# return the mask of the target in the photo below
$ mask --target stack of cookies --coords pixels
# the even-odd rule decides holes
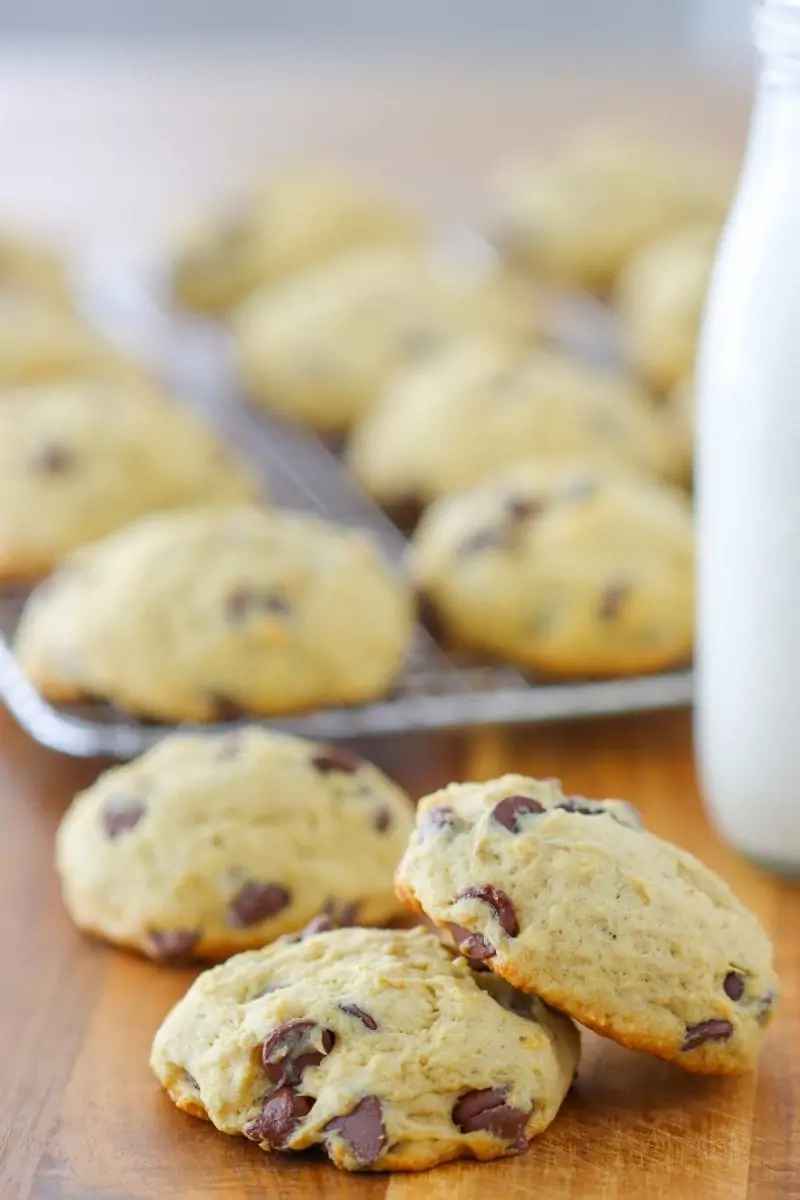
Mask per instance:
[[[620,1043],[700,1073],[733,1074],[752,1068],[778,996],[770,939],[722,881],[691,855],[647,832],[629,803],[565,795],[556,781],[509,775],[488,782],[454,784],[422,800],[417,809],[377,768],[341,749],[247,727],[214,737],[172,735],[137,762],[110,771],[74,801],[59,830],[57,855],[66,905],[79,928],[166,965],[235,956],[200,976],[165,1019],[153,1042],[152,1068],[178,1107],[273,1152],[323,1148],[336,1166],[351,1170],[419,1170],[460,1157],[489,1159],[519,1152],[554,1119],[575,1078],[581,1048],[576,1022]],[[397,928],[403,906],[427,918],[425,927]]]

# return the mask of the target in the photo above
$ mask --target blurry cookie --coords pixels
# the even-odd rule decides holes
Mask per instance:
[[[84,323],[64,305],[36,295],[22,287],[5,286],[0,278],[0,388],[44,379],[63,378],[89,374],[116,375],[122,374],[131,377],[143,377],[144,371],[125,357]]]
[[[624,326],[628,350],[633,366],[646,382],[657,391],[667,392],[693,367],[703,306],[719,232],[718,225],[705,223],[688,226],[652,242],[632,258],[621,273],[617,286],[616,305]]]
[[[259,490],[253,477],[194,416],[153,389],[132,381],[111,379],[38,383],[0,393],[0,579],[30,579],[47,573],[67,552],[116,529],[147,512],[189,505],[239,502],[255,498]]]
[[[695,389],[694,372],[691,371],[676,384],[667,397],[668,408],[683,440],[689,454],[693,450],[695,434]]]
[[[328,167],[286,167],[265,180],[238,209],[190,232],[175,254],[174,285],[177,298],[188,308],[225,313],[255,289],[303,269],[335,253],[356,246],[387,241],[415,241],[422,233],[413,215],[357,178]]]
[[[661,145],[656,140],[595,133],[577,135],[549,158],[511,167],[498,182],[495,221],[499,239],[512,256],[555,280],[601,292],[609,290],[629,257],[652,238],[694,219],[720,222],[730,203],[733,176],[698,152]]]
[[[580,456],[610,468],[680,479],[687,469],[681,444],[672,426],[636,383],[545,349],[516,347],[482,339],[461,346],[401,376],[351,436],[346,461],[365,489],[384,506],[406,504],[412,497],[420,506],[446,493],[464,488],[518,461],[534,456],[549,463]]]
[[[166,962],[189,957],[220,957],[265,944],[286,933],[298,931],[324,909],[362,924],[380,924],[397,915],[399,908],[391,877],[414,825],[410,799],[373,766],[340,749],[248,727],[217,736],[171,735],[135,762],[112,769],[73,801],[58,830],[57,859],[65,902],[74,922],[82,929]]]
[[[344,255],[278,288],[255,294],[236,315],[233,328],[241,376],[253,402],[324,431],[342,431],[372,408],[386,382],[399,367],[426,357],[479,330],[497,330],[519,338],[529,338],[538,327],[539,307],[528,286],[499,271],[476,271],[475,266],[405,247],[384,247]]]
[[[604,1035],[697,1072],[727,1074],[751,1068],[774,1009],[778,984],[770,941],[761,925],[718,876],[687,852],[642,829],[628,805],[563,795],[559,783],[511,775],[484,783],[453,784],[419,802],[416,831],[396,875],[400,897],[447,932],[462,954]]]
[[[466,492],[441,499],[428,510],[414,536],[410,561],[412,578],[451,641],[519,664],[558,675],[595,676],[635,673],[664,668],[690,659],[693,639],[693,532],[690,505],[682,493],[651,481],[621,478],[582,464],[550,471],[531,463]]]
[[[212,721],[250,713],[272,715],[302,711],[325,705],[359,703],[382,695],[403,664],[413,627],[410,597],[404,585],[396,580],[367,535],[305,515],[242,507],[175,511],[147,517],[65,558],[50,579],[32,594],[18,627],[14,648],[25,671],[46,696],[57,701],[86,697],[107,698],[125,709],[154,719]]]
[[[421,1170],[462,1157],[486,1160],[519,1152],[553,1120],[572,1081],[579,1056],[579,1035],[570,1021],[488,975],[479,976],[445,950],[431,931],[419,928],[403,931],[341,929],[278,942],[263,950],[242,954],[201,976],[168,1015],[155,1037],[151,1057],[152,1069],[179,1108],[210,1121],[222,1132],[256,1140],[263,1150],[303,1151],[319,1145],[337,1167],[347,1170]]]
[[[58,256],[47,247],[18,232],[3,228],[0,232],[0,291],[9,288],[45,298],[60,304],[69,305],[69,292],[65,270]]]

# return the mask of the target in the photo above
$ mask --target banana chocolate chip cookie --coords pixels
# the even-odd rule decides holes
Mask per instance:
[[[428,509],[415,533],[410,556],[410,573],[436,625],[450,642],[558,676],[590,676],[638,673],[688,662],[693,644],[693,530],[690,504],[684,493],[654,480],[625,478],[582,462],[554,469],[530,462],[473,489],[440,499]]]
[[[579,1055],[579,1038],[571,1022],[490,975],[475,975],[465,961],[454,960],[432,932],[419,928],[405,931],[341,929],[286,938],[261,951],[245,953],[202,975],[167,1017],[155,1038],[150,1062],[156,1074],[178,1107],[211,1121],[221,1132],[250,1138],[266,1150],[300,1151],[321,1146],[336,1166],[348,1170],[420,1170],[461,1157],[485,1160],[517,1153],[553,1120],[573,1079]]]
[[[200,421],[150,384],[119,378],[45,382],[0,393],[0,579],[31,579],[47,574],[66,553],[119,528],[147,512],[189,505],[243,502],[255,498],[259,490],[254,478]]]
[[[415,834],[397,872],[398,895],[411,907],[426,914],[472,963],[487,967],[523,991],[533,993],[598,1033],[696,1072],[734,1074],[751,1068],[774,1010],[778,984],[770,941],[756,917],[744,907],[721,879],[690,854],[644,830],[628,805],[564,795],[557,782],[510,775],[484,783],[454,784],[420,801]]]
[[[282,934],[297,931],[322,910],[350,923],[382,924],[399,914],[391,877],[414,825],[411,799],[374,766],[341,749],[246,726],[217,736],[174,735],[134,762],[110,770],[73,801],[59,828],[56,856],[66,905],[77,927],[166,963],[185,958],[220,958],[273,941]]]
[[[149,516],[65,557],[53,575],[30,596],[17,631],[14,648],[24,670],[47,697],[57,702],[99,697],[150,719],[212,721],[250,714],[277,715],[333,704],[358,704],[384,693],[403,664],[413,630],[412,602],[406,585],[396,578],[368,535],[297,513],[244,506],[178,510]]]

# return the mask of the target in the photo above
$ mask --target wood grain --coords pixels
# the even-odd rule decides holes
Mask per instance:
[[[51,864],[54,827],[71,794],[95,775],[101,764],[77,764],[35,748],[4,716],[0,719],[0,786],[2,790],[0,943],[3,949],[3,986],[0,992],[0,1071],[1,1195],[12,1200],[157,1200],[170,1195],[195,1200],[294,1200],[315,1195],[346,1200],[462,1200],[535,1195],[538,1199],[756,1200],[800,1196],[800,1123],[796,1114],[800,1073],[800,890],[766,875],[727,849],[710,830],[697,799],[691,762],[688,714],[677,713],[451,737],[423,737],[362,747],[417,795],[450,779],[488,777],[506,769],[561,776],[571,791],[633,798],[654,830],[677,840],[717,868],[762,916],[776,941],[785,994],[756,1073],[738,1080],[700,1079],[587,1034],[580,1079],[557,1121],[522,1157],[487,1166],[457,1164],[417,1177],[347,1178],[317,1158],[304,1161],[265,1155],[244,1140],[230,1139],[177,1111],[161,1093],[146,1064],[151,1038],[164,1014],[193,978],[192,970],[168,971],[83,939],[72,930],[61,908]]]

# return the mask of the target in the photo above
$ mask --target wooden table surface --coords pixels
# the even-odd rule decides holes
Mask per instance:
[[[756,1073],[738,1080],[701,1079],[587,1035],[580,1080],[554,1125],[522,1157],[487,1166],[457,1164],[417,1177],[346,1177],[321,1161],[294,1161],[223,1136],[174,1109],[147,1070],[150,1039],[166,1011],[188,986],[193,972],[165,970],[78,937],[61,908],[52,862],[54,829],[72,793],[95,777],[102,764],[74,762],[39,749],[0,713],[0,1200],[128,1200],[334,1197],[357,1200],[492,1200],[500,1196],[587,1200],[757,1200],[800,1195],[800,1119],[796,1114],[800,1081],[800,891],[758,872],[718,841],[701,812],[693,775],[688,714],[674,713],[500,732],[409,738],[360,747],[418,796],[453,779],[482,778],[512,770],[561,776],[571,791],[631,798],[652,828],[691,849],[719,871],[764,919],[776,942],[784,996]],[[624,71],[487,65],[260,62],[245,69],[221,61],[205,68],[114,61],[109,55],[55,61],[0,52],[0,160],[15,168],[4,172],[0,215],[30,219],[82,243],[157,239],[189,199],[230,189],[262,157],[290,149],[348,154],[418,194],[435,212],[472,214],[480,210],[480,181],[488,163],[509,149],[553,138],[569,119],[632,118],[661,129],[690,131],[732,148],[742,140],[747,90],[707,80],[686,82],[641,64]]]

